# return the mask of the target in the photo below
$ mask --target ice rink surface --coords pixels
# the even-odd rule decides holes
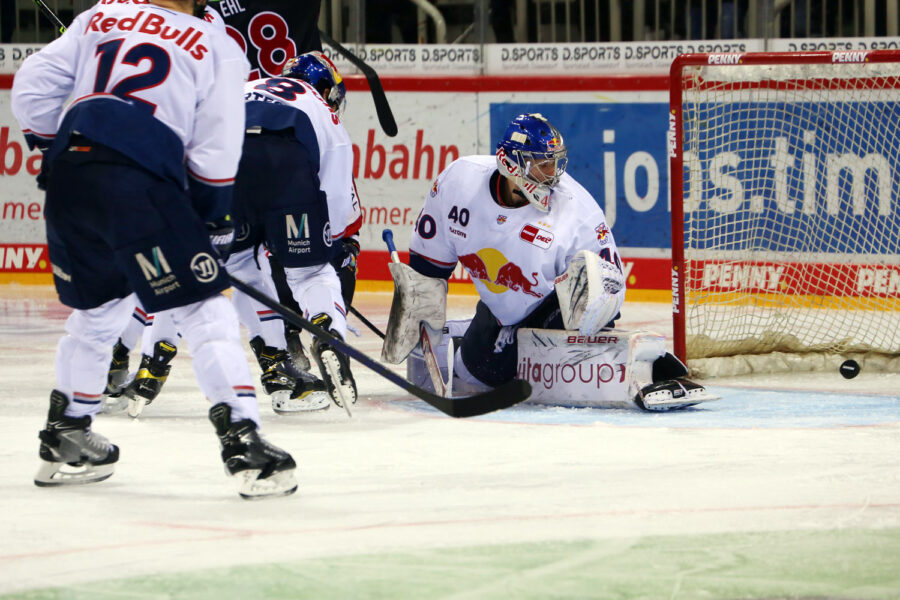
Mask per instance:
[[[162,394],[137,421],[122,415],[100,415],[93,427],[120,446],[122,455],[113,478],[98,484],[51,489],[34,487],[38,445],[53,382],[53,356],[67,313],[49,287],[0,286],[0,465],[0,598],[615,598],[619,599],[900,598],[900,375],[865,373],[850,382],[833,373],[707,381],[724,398],[680,413],[652,414],[633,411],[523,406],[477,418],[454,421],[354,364],[361,396],[351,420],[340,410],[289,417],[276,416],[259,389],[264,433],[296,457],[300,488],[294,496],[255,502],[241,501],[224,474],[206,403],[194,381],[187,347],[182,347]],[[668,304],[626,304],[620,327],[672,333]],[[390,301],[389,294],[360,293],[355,307],[383,329]],[[351,316],[361,335],[348,341],[377,359],[381,341]],[[449,318],[470,316],[474,297],[451,298]]]

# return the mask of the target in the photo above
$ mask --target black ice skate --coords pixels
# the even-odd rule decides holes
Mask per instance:
[[[271,397],[273,410],[279,414],[320,410],[328,407],[330,401],[323,382],[316,386],[317,379],[308,373],[304,373],[296,368],[290,358],[287,351],[268,346],[259,335],[250,340],[250,345],[263,372],[260,379],[265,392]]]
[[[125,409],[129,399],[123,394],[129,382],[129,349],[123,345],[120,337],[113,348],[112,357],[108,372],[107,382],[101,413],[115,413]]]
[[[350,369],[349,358],[335,350],[327,341],[316,338],[312,341],[311,350],[313,357],[319,368],[332,399],[337,406],[342,407],[351,416],[350,406],[356,402],[357,396],[357,388]],[[328,331],[334,336],[340,339],[341,337],[335,330],[330,329],[331,319],[327,314],[321,313],[311,318],[314,324]]]
[[[224,463],[226,473],[236,482],[240,496],[246,499],[256,499],[266,497],[289,495],[296,491],[297,485],[294,475],[296,465],[290,454],[268,442],[259,434],[256,424],[251,420],[247,419],[231,423],[231,407],[224,403],[213,405],[209,412],[209,417],[215,428],[221,444],[221,456]]]
[[[130,350],[122,344],[121,338],[117,340],[114,347],[108,373],[107,386],[104,393],[111,397],[117,397],[121,395],[127,385]]]
[[[311,374],[304,374],[297,381],[289,399],[278,406],[276,406],[273,398],[273,408],[276,413],[282,414],[298,412],[309,412],[328,409],[332,401],[325,382]]]
[[[129,398],[128,405],[128,415],[136,419],[142,412],[145,406],[151,403],[159,394],[171,369],[170,363],[177,353],[177,347],[165,341],[159,341],[154,346],[154,356],[142,355],[140,366],[134,380],[129,384],[124,393]]]
[[[292,360],[299,370],[306,372],[310,372],[311,368],[311,363],[304,350],[301,340],[301,330],[286,323],[285,330],[285,336],[288,352]]]
[[[87,416],[76,418],[65,416],[64,412],[69,402],[65,394],[57,390],[53,390],[50,395],[50,405],[46,427],[38,433],[41,441],[39,452],[42,463],[34,479],[35,484],[41,487],[90,483],[101,481],[111,476],[119,456],[119,449],[104,437],[91,431],[91,417]]]

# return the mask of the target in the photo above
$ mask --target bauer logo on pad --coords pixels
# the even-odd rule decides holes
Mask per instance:
[[[522,229],[520,233],[520,238],[525,241],[530,243],[543,249],[549,248],[553,240],[553,234],[545,229],[539,228],[531,224],[527,224]]]

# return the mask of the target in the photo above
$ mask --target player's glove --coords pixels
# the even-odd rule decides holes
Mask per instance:
[[[46,191],[49,180],[49,176],[50,164],[47,158],[47,153],[50,148],[50,145],[49,141],[33,138],[30,140],[33,144],[33,148],[40,150],[42,155],[40,171],[36,177],[37,186],[39,190]]]
[[[210,242],[223,261],[227,259],[235,237],[235,230],[233,221],[228,214],[214,221],[205,224],[210,236]]]
[[[355,273],[357,270],[358,257],[360,253],[360,246],[358,240],[352,237],[342,240],[342,252],[340,256],[340,265],[337,270],[346,269]]]
[[[351,306],[355,290],[357,271],[358,256],[360,252],[360,246],[357,237],[350,237],[342,240],[342,246],[341,251],[331,262],[337,274],[341,284],[341,292],[346,306]]]
[[[37,186],[39,190],[46,191],[49,180],[49,163],[46,156],[46,152],[43,152],[40,171],[36,177]]]

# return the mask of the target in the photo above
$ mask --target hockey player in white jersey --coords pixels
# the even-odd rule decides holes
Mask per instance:
[[[114,412],[127,405],[129,416],[136,417],[157,397],[170,371],[170,362],[176,353],[177,334],[167,317],[148,315],[137,306],[129,325],[114,349],[109,378],[107,410]],[[266,393],[271,395],[273,410],[280,414],[305,412],[327,408],[330,402],[326,384],[308,372],[310,362],[300,363],[289,359],[282,320],[269,309],[238,290],[234,290],[232,297],[241,322],[249,330],[250,344],[262,371],[261,382]],[[239,191],[246,182],[246,193],[238,192],[234,207],[235,222],[238,232],[226,264],[227,271],[270,296],[276,295],[267,258],[265,225],[273,206],[295,202],[292,198],[271,197],[260,192],[263,178],[283,175],[261,171],[257,162],[248,158],[238,171]],[[319,53],[311,53],[292,59],[285,67],[286,76],[308,82],[323,97],[330,96],[329,106],[333,111],[327,127],[335,128],[334,117],[342,108],[346,92],[339,74]],[[352,299],[356,256],[359,252],[358,233],[361,223],[361,212],[353,180],[349,195],[332,192],[333,202],[349,202],[350,209],[341,211],[348,221],[338,245],[342,250],[330,260],[340,277],[341,297]],[[141,363],[132,381],[127,382],[127,341],[133,345],[139,335],[141,322],[151,324],[144,334]],[[330,148],[322,160],[330,167],[330,161],[347,160],[345,155]],[[250,124],[248,135],[253,137],[251,144],[255,144],[260,133]],[[277,293],[284,303],[295,306],[293,297],[284,298],[280,288]],[[286,277],[277,258],[274,262],[281,281]],[[348,138],[342,125],[338,125],[341,143]],[[320,112],[324,103],[319,99],[312,110]],[[334,180],[342,181],[342,173]],[[296,190],[295,197],[303,190]]]
[[[357,205],[352,174],[353,158],[351,141],[340,119],[346,92],[340,73],[322,52],[310,52],[287,60],[281,77],[267,77],[248,82],[245,87],[246,113],[246,131],[243,154],[236,179],[234,209],[237,226],[249,230],[248,241],[262,242],[284,269],[286,281],[297,303],[312,322],[342,338],[347,334],[346,310],[337,273],[331,263],[343,250],[343,241],[350,231]],[[322,340],[314,339],[311,350],[333,402],[349,411],[357,394],[348,359]],[[274,366],[287,358],[281,347],[271,349]]]
[[[452,369],[460,384],[473,390],[495,387],[522,375],[518,363],[522,340],[516,334],[521,330],[568,330],[587,338],[614,327],[625,297],[625,281],[616,244],[602,210],[586,189],[565,172],[568,152],[560,132],[540,114],[522,114],[511,121],[493,156],[467,156],[455,161],[437,176],[411,234],[409,265],[391,264],[396,290],[382,355],[386,361],[396,363],[407,357],[419,339],[421,322],[440,332],[444,326],[446,283],[458,262],[467,270],[480,296],[475,315],[465,331],[449,333],[462,336]],[[659,369],[656,374],[686,374],[680,369]],[[625,399],[627,385],[612,391]]]
[[[49,169],[45,207],[49,253],[60,301],[73,308],[56,356],[56,387],[51,393],[47,424],[40,434],[41,465],[34,483],[49,486],[101,481],[112,474],[120,449],[90,428],[100,408],[113,346],[133,308],[128,296],[134,291],[149,312],[169,311],[191,348],[198,385],[212,404],[210,418],[218,435],[225,468],[244,498],[290,494],[296,489],[293,458],[261,437],[253,382],[240,344],[235,310],[221,293],[230,284],[215,255],[227,251],[235,233],[228,213],[244,130],[241,89],[249,66],[235,43],[201,18],[206,0],[135,0],[131,2],[99,3],[78,16],[62,36],[26,60],[17,72],[12,91],[12,109],[32,147],[42,148]]]

